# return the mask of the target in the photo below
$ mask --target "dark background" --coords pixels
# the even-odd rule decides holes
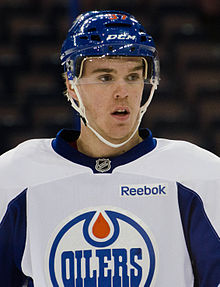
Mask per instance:
[[[161,82],[141,125],[150,128],[156,137],[187,140],[220,155],[220,0],[214,0],[138,0],[134,1],[120,0],[82,0],[78,2],[73,0],[0,0],[0,144],[0,154],[15,146],[26,139],[48,137],[54,137],[58,130],[63,127],[72,128],[76,123],[73,110],[67,102],[63,94],[65,87],[61,74],[63,70],[60,64],[59,55],[61,46],[71,22],[79,13],[91,10],[114,9],[129,12],[142,22],[149,34],[153,36],[158,49],[161,63]]]

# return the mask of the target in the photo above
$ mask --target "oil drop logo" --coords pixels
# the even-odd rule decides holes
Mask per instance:
[[[98,217],[93,226],[92,227],[92,234],[97,238],[103,239],[107,238],[110,233],[110,226],[103,216],[102,213],[99,213]]]
[[[146,287],[151,286],[155,276],[157,264],[157,258],[155,248],[155,244],[150,232],[140,220],[140,219],[126,211],[117,208],[107,207],[100,207],[82,211],[67,218],[60,228],[56,231],[49,244],[46,262],[47,276],[50,286],[69,287]]]

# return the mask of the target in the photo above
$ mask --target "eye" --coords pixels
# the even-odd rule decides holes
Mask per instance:
[[[105,83],[105,82],[109,82],[113,81],[113,76],[110,74],[103,74],[105,75],[101,75],[97,78],[102,82]]]
[[[142,77],[137,73],[131,73],[133,74],[129,74],[127,77],[127,81],[132,82],[134,82],[140,80]]]

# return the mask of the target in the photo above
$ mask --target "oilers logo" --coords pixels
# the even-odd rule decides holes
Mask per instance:
[[[49,246],[46,261],[47,278],[49,282],[49,286],[63,287],[145,287],[152,286],[156,272],[157,258],[155,249],[155,245],[149,232],[140,220],[126,211],[108,207],[102,208],[98,207],[82,211],[66,219],[65,221],[52,238]]]

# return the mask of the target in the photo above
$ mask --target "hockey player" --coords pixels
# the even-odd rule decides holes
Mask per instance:
[[[215,287],[220,285],[220,220],[219,216],[220,198],[220,161],[218,157],[190,143],[153,138],[149,130],[138,127],[159,83],[159,61],[153,39],[133,16],[119,11],[92,11],[79,16],[74,22],[62,47],[61,58],[65,73],[68,99],[81,117],[81,131],[65,130],[60,131],[55,139],[30,140],[1,156],[0,165],[1,198],[0,253],[0,281],[2,286],[22,286],[26,280],[28,286],[67,286],[71,287],[110,286],[119,287],[146,286],[186,286]],[[144,91],[144,87],[150,87],[147,99]]]

